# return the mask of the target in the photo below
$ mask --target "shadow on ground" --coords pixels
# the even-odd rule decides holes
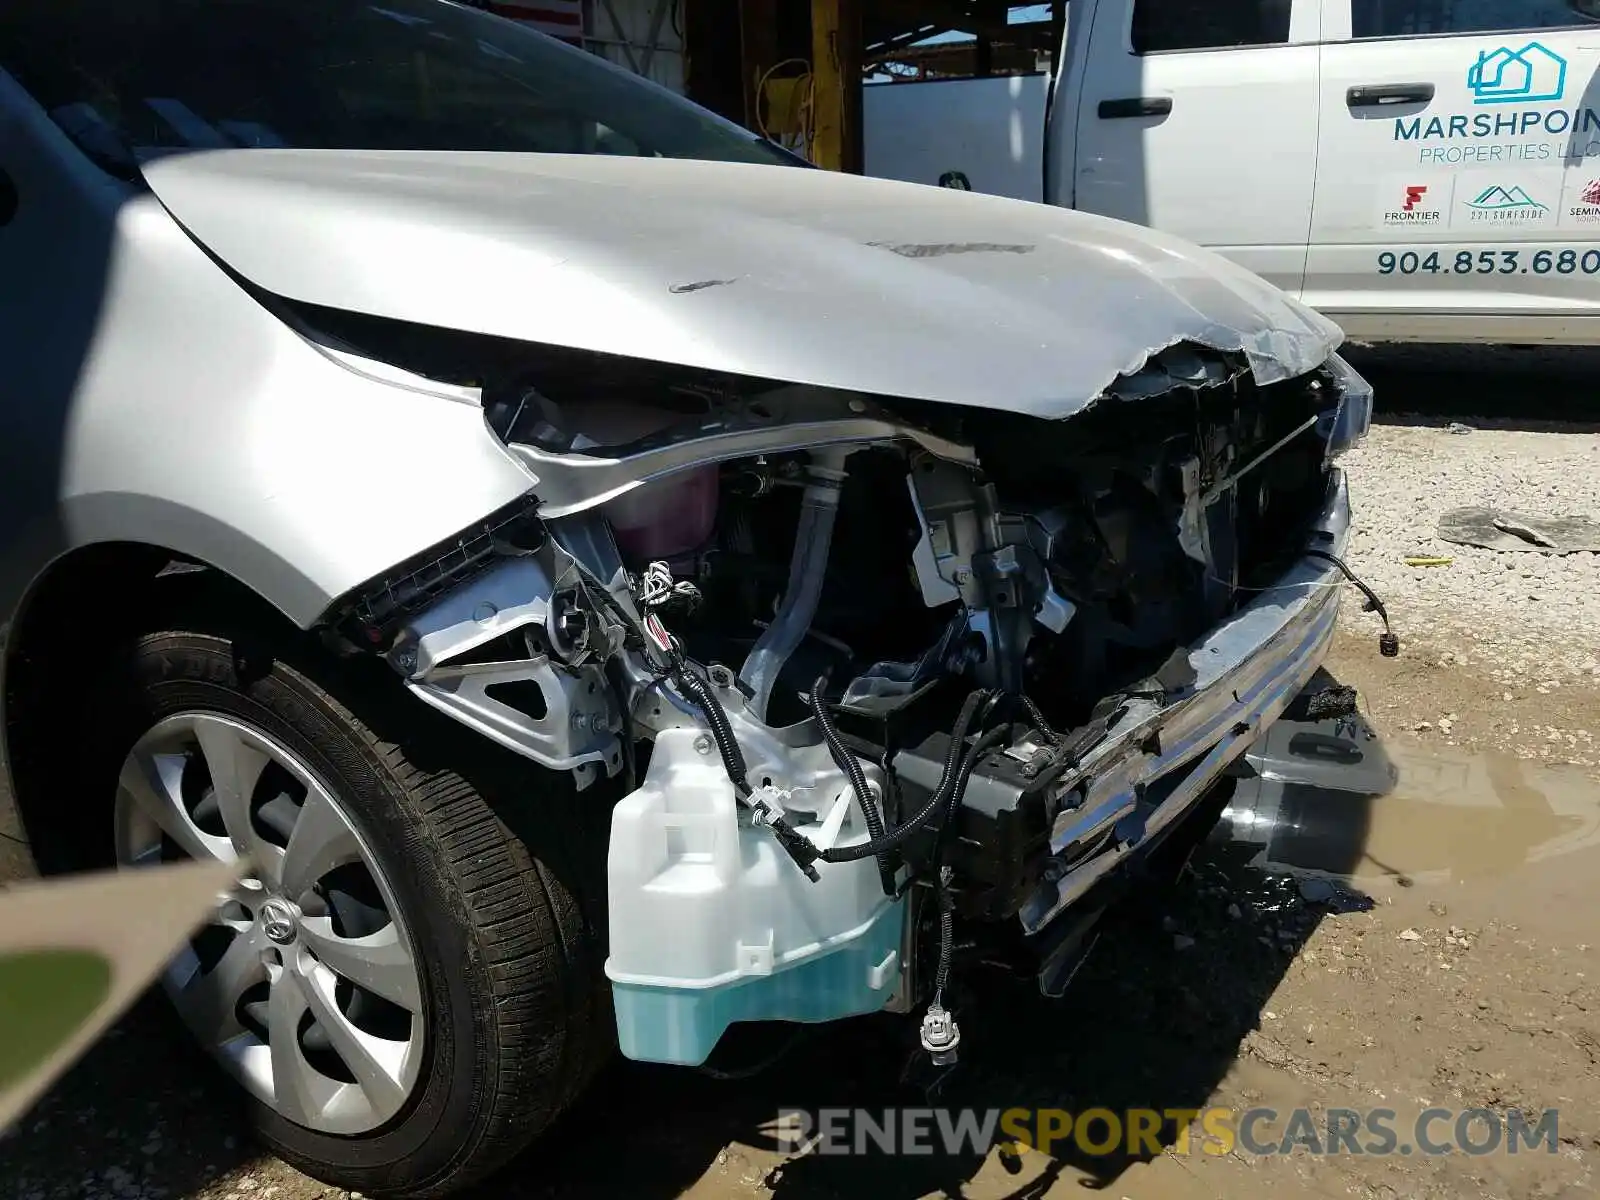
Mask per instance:
[[[958,1012],[963,1032],[962,1063],[934,1092],[902,1081],[914,1052],[914,1021],[872,1018],[817,1035],[761,1078],[731,1084],[666,1070],[623,1066],[577,1111],[551,1149],[533,1153],[481,1196],[515,1194],[532,1179],[560,1196],[672,1196],[702,1175],[727,1143],[778,1149],[769,1131],[780,1110],[935,1105],[942,1108],[1186,1109],[1202,1109],[1236,1058],[1290,961],[1330,909],[1304,902],[1294,881],[1238,864],[1250,848],[1210,847],[1173,890],[1164,911],[1129,914],[1107,931],[1061,1001],[1042,998],[1033,981],[992,972],[976,977]],[[765,1179],[779,1198],[958,1196],[985,1159],[982,1147],[957,1154],[840,1156],[813,1154],[792,1160]],[[1125,1154],[1090,1157],[1067,1142],[1046,1175],[1019,1184],[1015,1197],[1035,1196],[1070,1167],[1108,1185],[1133,1161]],[[1160,1140],[1169,1145],[1177,1130],[1167,1127]]]
[[[1348,889],[1302,887],[1301,881],[1250,864],[1283,855],[1297,834],[1286,806],[1277,834],[1293,835],[1288,843],[1253,835],[1232,808],[1177,881],[1159,897],[1117,913],[1062,1000],[1045,1000],[1033,979],[992,965],[967,971],[954,1006],[963,1032],[961,1064],[929,1082],[911,1018],[883,1016],[805,1031],[772,1067],[750,1079],[728,1080],[693,1071],[618,1062],[556,1129],[468,1200],[627,1196],[641,1200],[674,1197],[726,1162],[728,1195],[745,1195],[763,1185],[783,1200],[958,1196],[984,1163],[987,1144],[916,1156],[806,1154],[774,1164],[780,1110],[938,1106],[942,1108],[1200,1109],[1234,1063],[1293,958],[1321,921],[1371,902]],[[147,1002],[77,1068],[0,1152],[0,1174],[23,1200],[84,1196],[179,1200],[256,1158],[238,1132],[222,1092],[172,1038],[163,1014]],[[1133,1160],[1126,1153],[1090,1156],[1068,1141],[1044,1173],[1017,1174],[1016,1200],[1039,1195],[1061,1175],[1084,1176],[1088,1187],[1109,1187]],[[1318,819],[1337,855],[1359,855],[1367,805],[1348,789]],[[782,1027],[744,1027],[719,1050],[718,1064],[732,1068],[768,1057],[795,1035]],[[1348,749],[1320,755],[1337,775],[1342,763],[1368,778],[1380,746],[1364,725],[1349,741],[1367,762],[1351,764]],[[1251,811],[1265,811],[1258,791],[1248,792]],[[1338,873],[1326,850],[1317,866]],[[1169,1124],[1160,1137],[1168,1145],[1178,1132]]]
[[[1546,431],[1555,426],[1566,432],[1600,432],[1600,408],[1595,403],[1594,380],[1600,376],[1600,347],[1404,344],[1400,343],[1349,344],[1342,353],[1374,386],[1378,420],[1389,423],[1443,426],[1453,420],[1473,424],[1475,418],[1494,428]]]

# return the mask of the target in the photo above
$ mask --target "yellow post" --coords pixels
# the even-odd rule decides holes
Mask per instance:
[[[842,170],[844,165],[845,107],[843,68],[841,58],[841,0],[811,0],[813,103],[813,160],[818,166],[832,170]]]

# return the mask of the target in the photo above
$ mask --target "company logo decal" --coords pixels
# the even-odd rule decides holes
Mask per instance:
[[[1506,188],[1496,185],[1485,189],[1469,202],[1469,207],[1483,211],[1529,210],[1544,211],[1548,207],[1536,201],[1521,187]]]
[[[1445,213],[1437,203],[1431,203],[1427,200],[1431,185],[1405,185],[1401,191],[1399,207],[1385,207],[1382,218],[1385,226],[1409,226],[1439,224],[1443,223]]]
[[[1537,221],[1549,213],[1549,206],[1535,199],[1520,186],[1508,187],[1493,185],[1483,189],[1465,203],[1472,221],[1505,223]]]
[[[1570,106],[1563,104],[1569,63],[1543,43],[1532,41],[1519,46],[1509,45],[1478,51],[1466,68],[1466,80],[1473,104],[1460,112],[1443,111],[1393,118],[1392,140],[1416,143],[1416,166],[1494,166],[1507,171],[1519,170],[1518,164],[1575,163],[1600,157],[1600,108],[1577,95]]]
[[[1579,188],[1577,179],[1573,181],[1569,197],[1562,210],[1562,223],[1570,225],[1592,225],[1600,223],[1600,179],[1590,179]]]
[[[1467,83],[1477,105],[1558,101],[1564,96],[1567,65],[1565,59],[1536,40],[1516,49],[1506,46],[1480,53],[1468,71]]]

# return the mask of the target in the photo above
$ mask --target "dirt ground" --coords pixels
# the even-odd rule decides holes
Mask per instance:
[[[905,1077],[916,1032],[905,1018],[874,1017],[814,1031],[770,1070],[744,1081],[619,1062],[575,1112],[472,1200],[592,1197],[807,1200],[943,1196],[990,1200],[1077,1196],[1087,1189],[1126,1199],[1287,1195],[1520,1200],[1600,1195],[1600,777],[1578,748],[1548,741],[1548,728],[1600,730],[1600,677],[1509,698],[1503,681],[1419,634],[1394,661],[1378,657],[1369,626],[1347,621],[1327,666],[1332,677],[1359,689],[1366,753],[1393,764],[1398,781],[1380,797],[1343,789],[1299,797],[1308,836],[1272,843],[1267,854],[1219,836],[1156,911],[1131,916],[1103,938],[1062,1001],[1044,1001],[1031,979],[983,974],[961,1000],[962,1062],[931,1098],[922,1081]],[[1400,1131],[1425,1107],[1560,1110],[1556,1149],[1480,1155],[1215,1155],[1171,1141],[1155,1156],[1016,1155],[836,1156],[785,1153],[773,1140],[779,1110],[931,1104],[943,1107],[1272,1108],[1393,1108]],[[0,1195],[25,1200],[309,1200],[337,1193],[259,1154],[239,1136],[227,1098],[152,1006],[134,1012],[0,1147]]]

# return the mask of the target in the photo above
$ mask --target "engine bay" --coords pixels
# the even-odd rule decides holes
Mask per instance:
[[[813,1021],[926,1003],[921,1043],[937,1063],[955,1056],[960,1033],[944,1002],[956,922],[1022,930],[1039,948],[1041,987],[1057,987],[1079,940],[1054,938],[1061,914],[1208,793],[1311,661],[1276,620],[1272,638],[1243,648],[1206,638],[1277,614],[1331,633],[1329,567],[1282,605],[1272,598],[1312,555],[1338,565],[1343,495],[1336,459],[1366,432],[1371,390],[1336,357],[1309,375],[1262,384],[1236,356],[1180,345],[1156,355],[1080,414],[1063,421],[668,371],[649,364],[560,351],[540,361],[536,388],[510,364],[480,380],[488,425],[537,480],[528,501],[378,581],[341,615],[347,640],[385,655],[420,699],[614,803],[608,864],[609,973],[624,1053],[651,1061],[702,1063],[733,1021]],[[1253,701],[1207,677],[1209,653],[1238,675],[1274,658],[1271,697]],[[1217,728],[1175,751],[1163,740],[1202,712]]]

